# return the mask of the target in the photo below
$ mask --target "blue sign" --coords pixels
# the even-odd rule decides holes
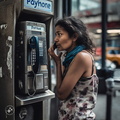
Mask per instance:
[[[51,1],[43,0],[24,0],[24,8],[30,8],[28,9],[32,8],[30,9],[41,10],[47,12],[54,12],[52,10],[53,6],[52,8],[52,2]]]

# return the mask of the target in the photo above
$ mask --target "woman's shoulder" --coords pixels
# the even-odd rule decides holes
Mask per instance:
[[[80,67],[78,66],[82,67],[81,66],[86,68],[90,65],[92,64],[91,57],[88,53],[87,51],[82,51],[78,53],[72,61],[71,64],[75,64],[73,65]]]
[[[93,63],[92,60],[92,56],[90,55],[91,54],[86,51],[82,51],[80,52],[76,55],[74,60],[73,60],[75,65],[85,67],[83,68],[87,68],[90,67],[91,69],[91,64]]]
[[[91,59],[93,57],[92,54],[85,50],[84,50],[80,52],[76,55],[76,59],[82,60],[86,60],[84,61]]]

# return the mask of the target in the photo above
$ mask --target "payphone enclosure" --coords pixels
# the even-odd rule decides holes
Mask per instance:
[[[32,120],[37,120],[37,117],[44,120],[46,115],[42,115],[49,112],[44,111],[43,103],[48,100],[54,97],[56,95],[50,90],[51,78],[50,62],[47,53],[47,48],[49,47],[51,36],[52,38],[51,30],[53,30],[53,25],[52,27],[54,16],[54,0],[0,0],[0,43],[1,41],[0,48],[0,91],[1,91],[0,98],[0,103],[1,107],[0,112],[0,118],[3,120],[9,119],[10,120],[18,120],[20,119],[19,114],[22,112],[18,110],[21,109],[25,112],[28,109],[34,110],[36,113],[34,115]],[[41,113],[37,113],[38,110]],[[18,116],[19,118],[17,118],[17,114]]]

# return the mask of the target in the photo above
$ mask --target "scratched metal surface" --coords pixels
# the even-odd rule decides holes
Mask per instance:
[[[13,31],[14,25],[14,15],[15,15],[13,11],[14,11],[14,6],[12,4],[8,4],[4,6],[1,6],[0,9],[0,118],[3,120],[9,119],[10,120],[14,120],[14,87],[14,80],[13,76],[14,72],[14,56],[13,52],[14,40],[14,29]]]

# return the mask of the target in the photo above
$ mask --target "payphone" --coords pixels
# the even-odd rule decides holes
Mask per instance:
[[[48,82],[48,69],[47,64],[48,66],[47,55],[46,36],[46,27],[44,23],[41,23],[29,21],[24,21],[19,23],[18,24],[17,29],[16,44],[16,65],[15,63],[16,69],[15,68],[16,76],[16,90],[18,93],[16,94],[24,94],[33,95],[36,93],[40,92],[44,92],[48,87],[47,80]]]
[[[50,104],[50,99],[54,98],[55,94],[51,90],[51,76],[50,61],[47,54],[47,50],[51,42],[52,38],[53,29],[54,7],[54,0],[0,0],[0,92],[1,90],[0,99],[0,119],[5,120],[39,120],[37,119],[44,120],[49,120]]]

